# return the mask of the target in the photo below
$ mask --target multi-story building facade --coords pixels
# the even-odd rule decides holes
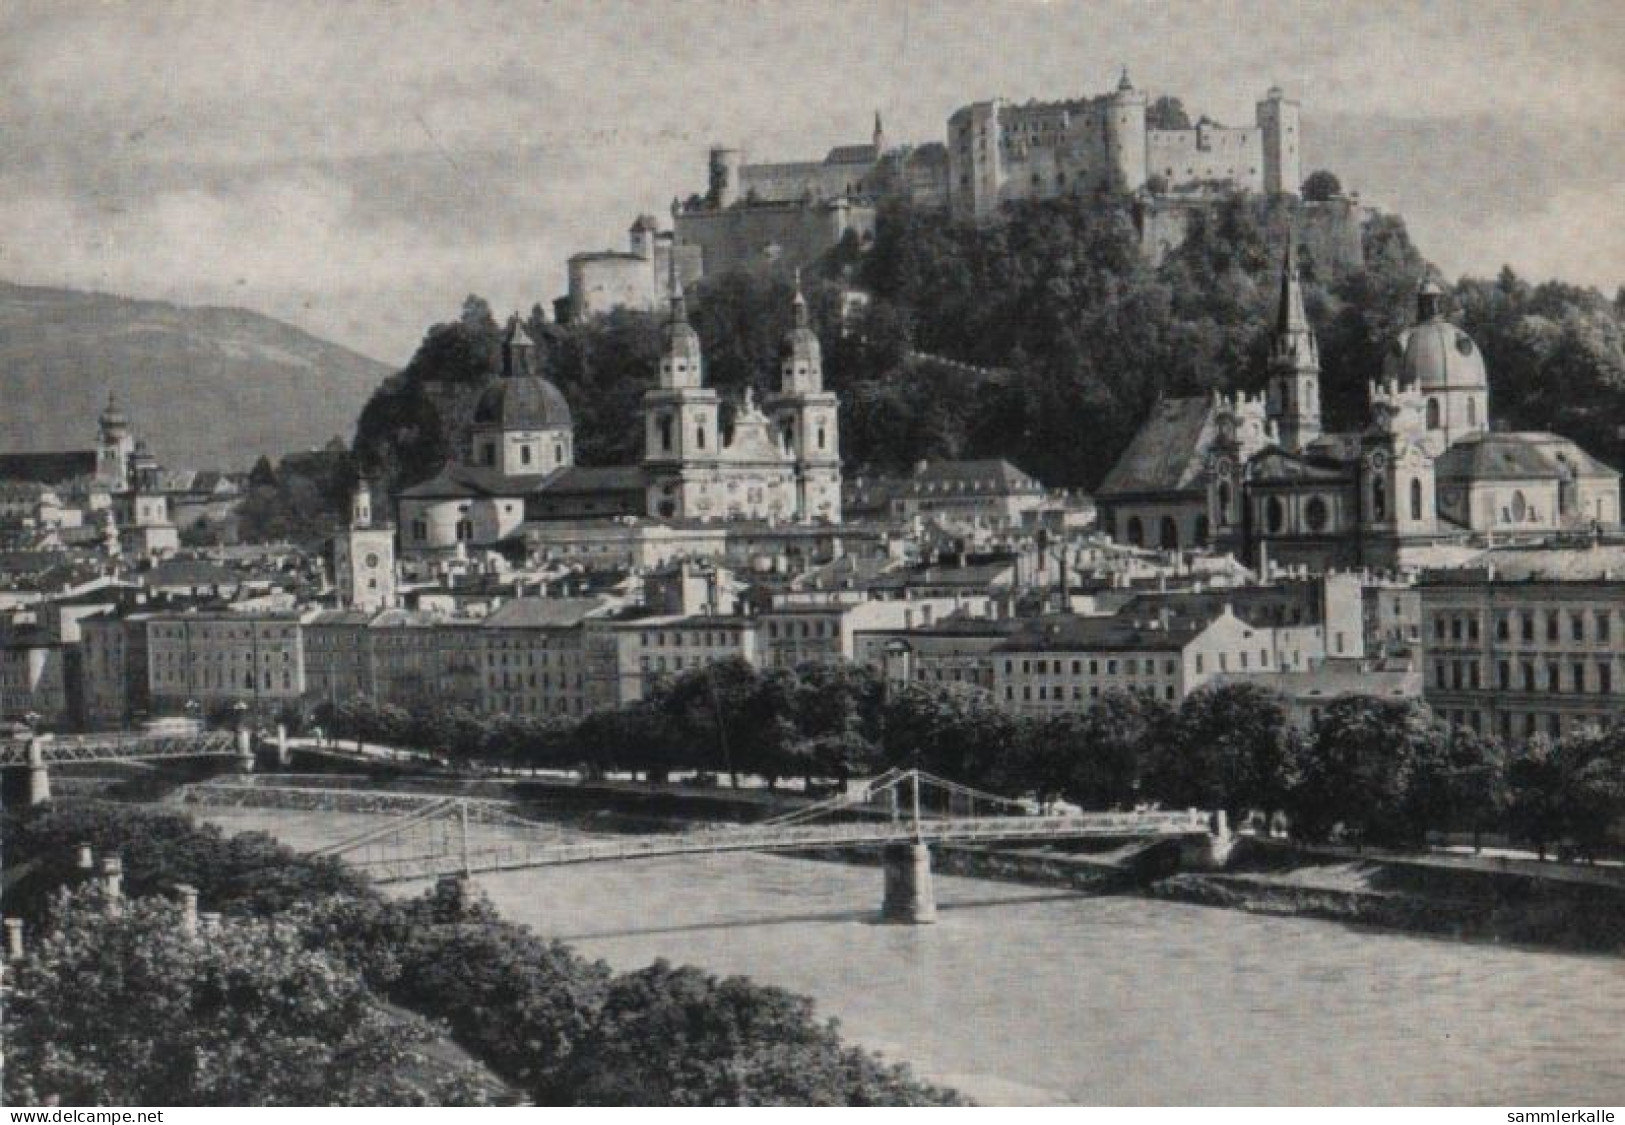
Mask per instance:
[[[67,667],[73,648],[37,630],[24,630],[0,638],[0,719],[19,720],[32,715],[41,726],[57,728],[70,720],[69,675]]]
[[[1049,713],[1090,709],[1108,690],[1143,692],[1168,702],[1177,702],[1215,677],[1229,673],[1273,668],[1276,643],[1271,630],[1250,627],[1227,607],[1214,617],[1137,620],[1124,615],[1096,618],[1062,615],[1033,619],[1021,632],[994,648],[993,692],[998,703],[1025,713]]]
[[[592,708],[595,695],[588,680],[589,668],[581,623],[589,617],[604,610],[607,603],[599,598],[522,598],[509,602],[483,621],[479,626],[481,677],[480,708],[484,713],[579,718]]]
[[[151,710],[148,645],[148,619],[146,614],[126,614],[110,611],[79,621],[80,651],[78,663],[80,722],[90,729],[107,729],[127,726]]]
[[[645,698],[657,680],[734,658],[760,667],[758,619],[749,616],[700,613],[691,615],[645,614],[635,611],[632,616],[593,618],[583,622],[589,708],[616,706]]]
[[[1450,722],[1510,739],[1542,734],[1557,737],[1587,725],[1609,722],[1625,707],[1625,546],[1488,550],[1466,567],[1425,573],[1417,586],[1420,599],[1423,694],[1430,707]]]
[[[303,635],[296,613],[188,612],[155,614],[147,620],[148,688],[155,713],[178,714],[191,702],[206,710],[222,705],[241,703],[257,711],[298,702],[305,694]]]

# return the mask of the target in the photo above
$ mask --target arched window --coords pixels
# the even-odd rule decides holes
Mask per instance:
[[[1220,526],[1227,526],[1229,522],[1229,516],[1231,500],[1231,490],[1228,481],[1221,481],[1218,487],[1218,517]]]
[[[817,430],[817,448],[821,451],[826,448],[826,431],[823,426],[819,426]]]
[[[1386,519],[1386,489],[1384,480],[1379,477],[1373,480],[1371,493],[1372,505],[1372,517],[1378,520]]]
[[[1414,521],[1421,521],[1423,517],[1423,490],[1421,480],[1413,477],[1410,482],[1410,518]]]
[[[1144,541],[1143,524],[1138,516],[1131,516],[1126,525],[1126,539],[1129,544],[1135,546],[1142,546]]]
[[[1441,425],[1441,414],[1439,402],[1436,398],[1429,398],[1426,407],[1426,427],[1431,430],[1439,429]]]
[[[1210,527],[1208,518],[1205,514],[1201,514],[1196,517],[1194,528],[1195,544],[1206,544],[1210,538]]]
[[[1266,503],[1266,525],[1269,533],[1279,533],[1282,529],[1284,522],[1284,508],[1281,501],[1278,497],[1270,497]]]
[[[705,447],[705,431],[703,426],[697,426],[695,432],[696,448],[703,450]]]
[[[1160,522],[1159,545],[1165,549],[1176,549],[1179,545],[1179,536],[1176,521],[1170,516],[1163,516]]]
[[[1511,511],[1512,523],[1523,523],[1528,516],[1528,505],[1526,497],[1521,490],[1516,490],[1513,495],[1511,502]]]
[[[1320,532],[1326,528],[1329,517],[1328,507],[1324,499],[1318,495],[1310,498],[1305,508],[1305,518],[1309,529],[1314,532]]]
[[[657,418],[660,440],[661,451],[670,451],[672,447],[673,431],[672,418],[668,415],[662,415]]]

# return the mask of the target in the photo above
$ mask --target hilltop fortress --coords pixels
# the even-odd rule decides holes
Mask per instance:
[[[945,141],[891,146],[877,112],[870,143],[835,146],[821,159],[751,164],[739,148],[717,146],[709,154],[706,191],[672,203],[672,229],[656,232],[653,218],[641,215],[631,230],[628,250],[574,255],[569,262],[569,295],[561,304],[561,316],[585,316],[622,306],[656,309],[673,255],[685,281],[743,266],[774,263],[784,269],[809,264],[850,235],[862,246],[873,237],[878,203],[893,198],[974,221],[992,220],[1006,203],[1112,191],[1135,195],[1143,249],[1154,262],[1181,242],[1193,213],[1237,192],[1296,194],[1302,178],[1300,104],[1273,86],[1256,105],[1254,124],[1229,128],[1203,117],[1188,125],[1162,114],[1124,71],[1114,91],[1094,97],[1018,104],[1002,99],[970,103],[948,117]],[[1308,206],[1299,226],[1317,260],[1358,263],[1360,212],[1356,200],[1339,199]]]

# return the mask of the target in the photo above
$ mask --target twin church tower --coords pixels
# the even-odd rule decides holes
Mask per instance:
[[[760,519],[838,522],[842,516],[837,397],[823,386],[821,346],[811,326],[798,274],[794,294],[794,323],[783,345],[778,389],[759,404],[748,386],[740,403],[725,405],[715,389],[705,386],[700,338],[688,321],[684,294],[675,276],[657,383],[643,397],[645,473],[649,515],[665,519]]]

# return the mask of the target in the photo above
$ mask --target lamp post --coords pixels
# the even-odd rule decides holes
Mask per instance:
[[[251,773],[254,767],[254,758],[251,739],[251,733],[246,722],[248,707],[240,698],[232,706],[233,723],[236,739],[237,761],[240,772]]]
[[[51,799],[48,768],[44,758],[44,749],[39,729],[43,717],[37,712],[31,710],[22,717],[29,731],[27,747],[28,779],[28,806],[34,806],[46,803]]]

